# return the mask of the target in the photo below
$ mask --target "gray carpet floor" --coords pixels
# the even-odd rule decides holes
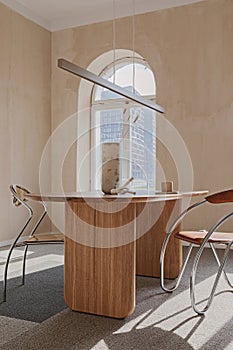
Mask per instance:
[[[65,306],[63,299],[63,266],[51,266],[40,269],[48,253],[43,246],[40,251],[30,254],[31,262],[36,254],[36,262],[34,266],[34,272],[27,274],[26,285],[18,288],[19,280],[16,276],[9,282],[8,302],[0,304],[0,349],[11,350],[46,350],[65,349],[74,350],[79,349],[83,350],[132,349],[155,349],[162,350],[175,349],[186,350],[191,349],[210,350],[214,349],[219,350],[223,349],[233,350],[233,296],[223,278],[211,307],[205,316],[197,316],[190,307],[188,269],[180,288],[172,294],[163,293],[160,288],[158,279],[137,277],[137,299],[135,311],[130,317],[120,320],[74,312]],[[197,289],[200,300],[204,300],[212,283],[216,265],[211,253],[210,249],[206,249],[201,262]],[[233,275],[233,254],[229,260],[229,272]],[[61,250],[54,252],[54,256],[61,255]]]

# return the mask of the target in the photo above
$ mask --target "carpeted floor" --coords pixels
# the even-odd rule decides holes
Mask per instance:
[[[9,280],[7,291],[7,302],[0,303],[0,315],[3,316],[9,317],[40,323],[63,310],[66,308],[63,296],[63,266],[59,266],[48,269],[27,275],[25,287],[21,286],[21,278],[16,278]],[[2,284],[0,287],[2,291]]]
[[[37,252],[31,252],[29,258],[34,268],[27,276],[26,285],[19,287],[19,280],[16,276],[19,268],[16,268],[8,287],[8,302],[0,304],[0,349],[11,350],[48,350],[63,349],[100,350],[114,349],[124,350],[139,349],[148,350],[153,349],[164,350],[173,349],[186,350],[190,349],[211,350],[233,350],[233,296],[231,292],[225,292],[228,288],[223,278],[212,306],[205,316],[199,317],[190,309],[188,270],[183,282],[178,291],[171,294],[166,294],[161,291],[158,279],[137,277],[137,303],[134,313],[126,319],[120,320],[74,312],[65,306],[63,299],[63,269],[61,263],[62,248],[55,247],[51,256],[43,245]],[[216,264],[209,249],[206,249],[201,265],[198,287],[200,299],[205,299],[208,289],[211,285]],[[45,256],[49,260],[48,267],[45,263]],[[228,262],[233,262],[233,255]]]

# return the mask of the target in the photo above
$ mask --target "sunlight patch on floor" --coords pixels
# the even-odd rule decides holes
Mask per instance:
[[[14,249],[12,253],[12,259],[11,257],[12,262],[17,259],[23,257],[23,250],[21,249]],[[6,261],[9,250],[10,249],[1,249],[0,252],[0,264],[5,263],[5,261]],[[28,251],[28,256],[32,255],[33,253],[34,252]]]
[[[232,305],[233,297],[232,293],[223,293],[216,295],[210,308],[206,313],[204,317],[196,314],[191,307],[189,292],[189,289],[188,289],[176,295],[169,294],[168,299],[155,310],[149,310],[133,320],[131,320],[118,330],[114,334],[126,332],[130,332],[136,325],[136,329],[142,329],[150,327],[157,327],[176,334],[185,340],[196,350],[201,349],[202,346],[217,335],[228,321],[233,317],[233,310]],[[197,285],[197,290],[198,300],[202,300],[206,298],[213,282],[213,275]],[[223,290],[230,290],[224,279],[220,279],[220,285],[217,291],[217,293]],[[230,345],[225,349],[229,350],[233,349]]]
[[[45,270],[51,268],[63,265],[64,263],[64,257],[59,254],[45,254],[41,257],[32,257],[32,252],[28,253],[28,258],[26,264],[26,274]],[[9,268],[9,275],[8,273],[9,278],[14,278],[20,276],[21,276],[22,266],[22,259],[16,259],[16,256],[21,258],[23,254],[17,254],[19,255],[15,255],[15,256],[10,263]],[[3,280],[3,279],[4,264],[0,266],[0,281]]]
[[[116,334],[125,333],[129,332],[135,327],[139,324],[140,324],[140,321],[146,317],[152,311],[151,309],[137,317],[125,324],[119,329],[112,334]]]
[[[95,346],[90,349],[92,350],[109,350],[109,348],[106,344],[104,340],[103,339],[99,341]]]

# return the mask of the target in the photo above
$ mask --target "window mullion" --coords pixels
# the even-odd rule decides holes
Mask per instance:
[[[130,143],[131,137],[131,132],[130,127],[131,129],[130,122],[130,108],[129,103],[125,108],[123,112],[123,129],[122,134],[121,151],[122,181],[123,182],[130,178],[131,171],[130,168],[130,150],[131,146]]]

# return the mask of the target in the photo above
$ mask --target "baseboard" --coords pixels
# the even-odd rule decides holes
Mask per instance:
[[[0,240],[0,248],[4,247],[9,246],[14,242],[14,239],[10,240],[4,241],[1,242]],[[17,241],[20,243],[25,240],[25,236],[23,236]],[[53,234],[57,233],[57,234],[61,232],[56,231],[53,231],[49,233],[55,233]]]
[[[1,242],[0,240],[0,248],[12,245],[12,244],[14,241],[14,239],[10,240],[4,241]],[[18,242],[22,242],[25,238],[26,237],[21,237],[18,241]]]
[[[3,241],[1,242],[0,240],[0,248],[4,247],[9,246],[13,243],[14,240],[9,240],[7,241]],[[214,246],[218,249],[225,249],[225,245],[222,244],[218,244]],[[189,243],[184,241],[182,243],[183,246],[189,246]],[[22,242],[24,239],[24,237],[21,237],[18,242]],[[210,248],[209,244],[206,244],[205,248]],[[232,250],[233,248],[233,247],[231,248]]]

